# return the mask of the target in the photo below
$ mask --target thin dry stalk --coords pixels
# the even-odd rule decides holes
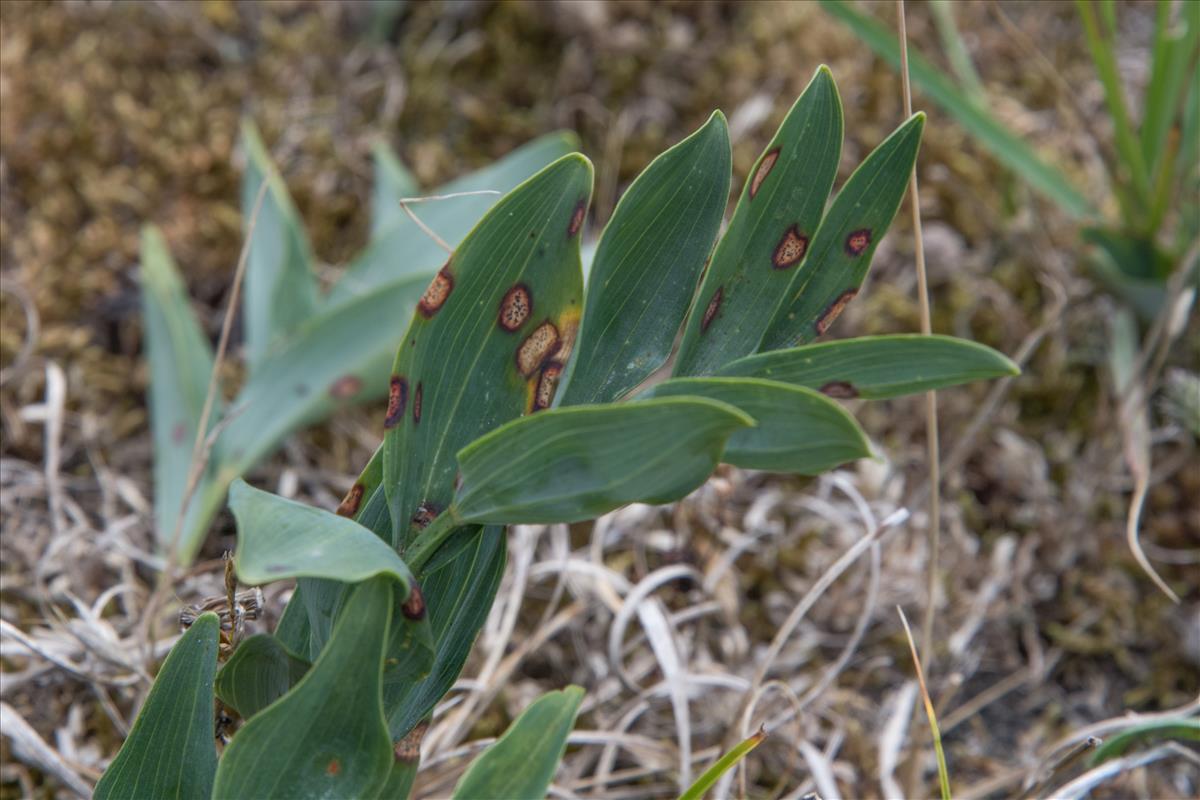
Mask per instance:
[[[500,195],[501,192],[493,190],[476,190],[474,191],[458,192],[449,194],[410,198],[401,198],[397,201],[404,212],[419,228],[446,252],[452,254],[454,249],[434,231],[418,218],[409,206],[414,203],[444,200],[467,196],[492,195]]]
[[[913,660],[921,694],[934,743],[937,761],[940,788],[942,800],[951,800],[947,767],[939,729],[933,704],[928,691],[920,658],[906,617],[901,607],[897,605],[897,610],[902,622]]]

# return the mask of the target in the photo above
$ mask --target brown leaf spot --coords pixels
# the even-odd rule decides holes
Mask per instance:
[[[560,338],[558,330],[553,323],[546,321],[540,325],[521,343],[516,352],[516,361],[517,369],[523,377],[527,378],[534,374],[543,364],[546,360],[555,354],[560,345]]]
[[[333,758],[328,763],[325,771],[327,776],[334,777],[340,774],[341,770],[341,764],[339,759]]]
[[[845,243],[845,252],[852,257],[856,257],[862,254],[867,248],[871,241],[871,230],[866,228],[852,231],[848,236]]]
[[[418,621],[424,618],[426,611],[425,602],[420,588],[415,582],[411,585],[409,596],[402,605],[402,612],[407,619],[414,621]]]
[[[422,410],[423,390],[423,384],[418,382],[413,399],[413,414],[414,426],[420,422]]]
[[[411,519],[411,525],[418,531],[423,530],[428,527],[440,512],[439,506],[426,501],[420,504]]]
[[[181,421],[176,423],[172,429],[171,436],[172,442],[178,445],[183,444],[187,436],[187,427],[185,423]]]
[[[772,262],[775,269],[787,269],[793,266],[803,259],[809,243],[809,238],[801,233],[794,224],[787,231],[777,246],[772,257]]]
[[[832,398],[839,399],[851,399],[859,396],[858,390],[851,383],[843,381],[833,381],[827,383],[820,387],[819,391],[824,394]]]
[[[713,295],[703,315],[701,322],[701,331],[705,332],[719,311],[723,298],[723,287],[719,287]]]
[[[514,332],[523,324],[532,312],[533,307],[531,293],[529,287],[522,283],[518,283],[508,290],[501,301],[498,316],[498,322],[501,328],[509,332]]]
[[[346,517],[353,517],[358,511],[365,489],[361,483],[355,483],[347,493],[339,505],[336,510],[336,514]]]
[[[857,294],[858,289],[848,289],[836,298],[833,302],[817,320],[815,324],[817,334],[822,335],[827,332],[837,318],[842,312],[846,306]]]
[[[567,232],[568,237],[573,237],[578,233],[582,226],[585,216],[587,203],[585,198],[581,198],[576,205],[570,220]]]
[[[390,429],[400,422],[403,416],[407,400],[408,388],[406,380],[402,376],[393,375],[390,379],[388,405],[384,425],[385,429]]]
[[[420,747],[429,725],[428,721],[421,721],[406,735],[394,745],[394,752],[396,760],[408,763],[416,762],[420,755]]]
[[[752,200],[755,197],[762,184],[773,168],[780,154],[778,146],[764,155],[754,175],[750,188],[750,196]]]
[[[558,361],[550,361],[545,365],[540,374],[534,396],[533,411],[537,411],[549,408],[553,400],[564,365]]]
[[[418,310],[427,319],[432,317],[444,304],[454,288],[454,280],[447,264],[436,274],[419,301]]]
[[[560,345],[555,354],[555,360],[565,364],[569,359],[574,347],[579,329],[580,314],[576,311],[565,313],[559,317],[558,322],[560,341]]]
[[[330,396],[338,400],[348,399],[358,393],[361,389],[363,384],[361,379],[353,375],[345,375],[336,380],[328,389]]]

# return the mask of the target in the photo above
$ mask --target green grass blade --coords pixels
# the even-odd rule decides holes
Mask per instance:
[[[763,378],[806,387],[840,398],[884,399],[928,391],[980,380],[1015,375],[1020,371],[1007,357],[985,346],[966,340],[941,335],[900,334],[833,341],[754,355],[733,362],[720,371],[719,375]]]
[[[718,400],[736,407],[755,420],[755,427],[736,430],[728,440],[721,461],[744,468],[815,475],[856,459],[871,456],[870,446],[865,435],[852,416],[837,403],[810,389],[762,379],[721,377],[717,378],[676,378],[655,386],[650,394],[655,397],[694,396]]]
[[[727,362],[753,352],[766,331],[772,314],[805,262],[837,170],[843,134],[841,103],[832,77],[827,67],[821,67],[794,105],[747,179],[730,224],[715,250],[685,328],[675,368],[675,375],[709,375]]]
[[[582,307],[582,279],[579,257],[579,234],[591,190],[592,167],[584,157],[574,153],[553,163],[498,202],[465,239],[431,285],[403,339],[392,370],[384,449],[384,481],[393,528],[393,543],[402,547],[421,529],[420,520],[447,507],[454,493],[455,453],[472,440],[512,418],[549,405],[562,364],[574,340]]]
[[[317,305],[317,285],[312,269],[313,255],[302,224],[281,176],[272,161],[254,125],[247,119],[242,126],[242,141],[248,158],[242,185],[243,213],[248,226],[262,182],[267,181],[268,187],[254,224],[246,269],[243,297],[242,319],[247,357],[252,371],[261,364],[272,344],[295,329],[312,316]]]
[[[679,800],[701,800],[708,791],[713,788],[723,775],[735,766],[743,759],[767,737],[766,731],[760,728],[758,732],[739,743],[710,767],[680,796]]]
[[[968,51],[955,19],[955,4],[950,0],[931,0],[929,10],[947,59],[959,82],[970,97],[977,102],[985,100],[986,94],[981,80]]]
[[[1170,739],[1188,742],[1200,742],[1200,719],[1181,717],[1142,724],[1131,727],[1107,739],[1091,756],[1089,763],[1093,767],[1124,754],[1133,746],[1164,739]]]
[[[212,349],[191,309],[186,290],[160,231],[147,226],[141,236],[141,272],[144,339],[151,377],[149,401],[154,447],[155,529],[160,547],[165,550],[175,532],[191,465],[193,450],[213,363]]]
[[[219,619],[214,613],[207,613],[200,616],[172,648],[158,675],[125,743],[96,786],[94,797],[98,799],[154,797],[181,800],[206,800],[210,796],[217,767],[214,724],[213,689],[219,634]]]
[[[385,639],[392,617],[393,587],[386,578],[379,577],[356,586],[334,631],[329,645],[303,679],[288,694],[249,720],[237,733],[224,752],[217,771],[213,797],[267,798],[272,797],[305,798],[356,797],[368,794],[387,779],[393,761],[392,744],[383,716],[381,684]]]
[[[374,171],[374,181],[372,193],[370,239],[374,240],[391,227],[409,222],[397,200],[417,196],[420,192],[420,186],[416,179],[391,149],[382,141],[377,141],[372,148]]]
[[[562,757],[584,693],[583,688],[571,686],[564,690],[548,692],[534,702],[511,724],[502,737],[475,759],[457,784],[453,796],[457,800],[477,800],[481,798],[503,798],[507,800],[540,800],[544,798]]]
[[[569,522],[593,518],[630,502],[664,503],[677,500],[702,483],[717,465],[728,437],[740,428],[753,425],[753,420],[732,406],[712,400],[690,397],[654,399],[630,404],[563,408],[516,420],[471,443],[457,454],[463,480],[450,513],[460,521],[499,524]]]
[[[808,256],[798,269],[788,288],[788,294],[777,309],[756,349],[760,351],[777,349],[807,342],[826,332],[849,301],[856,295],[869,268],[873,255],[895,216],[908,185],[923,131],[925,115],[918,112],[875,148],[853,173],[836,197],[815,235]]]
[[[937,67],[910,48],[909,63],[912,78],[918,89],[944,110],[990,151],[997,160],[1017,174],[1034,189],[1054,202],[1070,215],[1077,217],[1091,217],[1096,215],[1095,210],[1068,176],[1038,155],[1026,142],[1002,123],[983,106],[976,103]],[[899,45],[895,33],[844,0],[821,0],[822,8],[850,27],[870,49],[897,70],[900,63]]]
[[[247,720],[286,694],[304,675],[310,667],[309,663],[288,651],[278,639],[268,634],[257,634],[241,642],[235,652],[217,673],[215,687],[216,695],[243,718]]]
[[[577,345],[559,401],[561,405],[610,402],[625,394],[666,363],[697,286],[699,275],[716,239],[729,194],[731,154],[726,121],[719,111],[714,113],[703,127],[659,156],[637,178],[622,197],[600,240],[589,278],[586,305]]]

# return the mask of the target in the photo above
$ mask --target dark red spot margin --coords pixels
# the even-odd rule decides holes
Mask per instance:
[[[406,380],[402,376],[393,375],[390,379],[388,405],[384,425],[385,429],[390,429],[400,422],[404,414],[407,401],[408,388]]]

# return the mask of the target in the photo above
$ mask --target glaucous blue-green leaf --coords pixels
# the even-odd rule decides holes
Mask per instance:
[[[585,157],[575,154],[559,159],[508,194],[481,220],[430,284],[402,341],[392,371],[383,450],[384,478],[395,544],[403,547],[429,519],[448,506],[454,490],[455,453],[470,441],[516,416],[550,406],[562,366],[575,338],[582,305],[579,235],[591,190],[592,167]]]
[[[462,477],[450,514],[461,521],[500,524],[570,522],[594,518],[629,502],[664,503],[679,499],[704,481],[719,462],[727,439],[738,430],[755,424],[752,418],[726,403],[695,397],[655,399],[629,404],[561,408],[514,421],[471,443],[457,454]]]
[[[509,726],[504,735],[475,759],[457,784],[453,797],[457,800],[475,800],[479,798],[504,798],[508,800],[543,800],[561,760],[584,693],[581,687],[570,686],[564,690],[548,692],[536,700]]]
[[[758,378],[676,378],[655,386],[649,394],[654,397],[698,396],[718,400],[738,408],[755,421],[755,426],[736,430],[727,442],[721,461],[745,468],[814,475],[870,454],[869,442],[854,418],[834,401],[810,389]]]
[[[717,375],[761,378],[810,388],[836,398],[884,399],[933,390],[975,381],[1019,374],[1019,369],[1007,357],[989,347],[970,341],[942,335],[901,334],[858,338],[820,343],[748,356],[726,365]]]
[[[892,222],[907,188],[920,142],[925,118],[923,113],[917,113],[903,124],[869,154],[849,178],[833,202],[813,240],[808,255],[793,276],[783,301],[778,307],[756,351],[774,350],[807,342],[825,333],[857,293],[866,274],[875,250]]]
[[[305,656],[309,653],[310,629],[309,620],[303,597],[303,587],[297,585],[287,603],[274,631],[274,638],[290,653],[306,660]]]
[[[123,746],[96,786],[94,797],[100,800],[149,797],[179,800],[205,800],[210,797],[217,765],[214,722],[214,683],[219,633],[219,618],[212,612],[201,615],[171,649]]]
[[[372,191],[370,239],[374,240],[394,225],[400,224],[406,217],[398,202],[400,199],[417,197],[421,189],[417,180],[386,143],[377,140],[372,148],[374,171],[374,181]]]
[[[716,239],[729,193],[731,158],[728,130],[724,116],[717,110],[699,130],[658,156],[637,178],[622,197],[602,235],[588,280],[586,303],[578,340],[559,399],[561,405],[610,402],[629,392],[667,361],[697,286],[698,277]]]
[[[247,161],[242,187],[243,216],[248,227],[262,183],[266,180],[267,186],[252,232],[243,289],[242,320],[247,357],[252,370],[261,363],[273,342],[292,331],[312,316],[317,306],[317,284],[312,270],[313,256],[303,226],[282,179],[253,123],[246,119],[242,126],[242,139]]]
[[[731,360],[754,352],[779,304],[805,263],[836,174],[843,136],[842,106],[829,68],[822,66],[793,106],[747,179],[729,226],[717,246],[688,319],[675,368],[675,375],[707,375]]]
[[[447,259],[443,248],[405,214],[398,201],[421,192],[399,193],[403,185],[389,181],[377,183],[373,197],[375,225],[369,245],[351,264],[342,278],[334,287],[327,302],[335,305],[354,295],[372,291],[375,286],[405,277],[434,271]],[[577,149],[578,143],[573,134],[561,132],[540,137],[484,168],[438,187],[427,194],[441,196],[464,192],[484,191],[506,193],[555,160]],[[500,194],[480,194],[410,204],[410,208],[425,225],[452,247],[456,247],[479,220],[500,198]],[[376,164],[380,165],[380,152],[387,152],[392,164],[399,163],[384,146],[376,149]],[[377,176],[384,170],[377,166]]]
[[[211,347],[191,309],[186,290],[160,230],[147,226],[141,233],[141,273],[145,347],[150,369],[149,403],[154,443],[155,529],[160,546],[166,549],[174,535],[186,487],[196,437],[213,363]],[[213,420],[221,407],[215,405]]]
[[[213,797],[275,798],[343,798],[364,796],[386,780],[393,760],[392,742],[383,715],[381,684],[385,642],[392,614],[394,583],[381,575],[358,585],[347,600],[345,611],[339,618],[328,646],[305,676],[286,695],[254,716],[237,732],[223,754],[216,775]]]
[[[215,688],[217,696],[243,718],[248,719],[287,693],[303,676],[310,666],[309,662],[294,655],[275,637],[267,634],[257,634],[242,641],[233,654],[217,673]]]

